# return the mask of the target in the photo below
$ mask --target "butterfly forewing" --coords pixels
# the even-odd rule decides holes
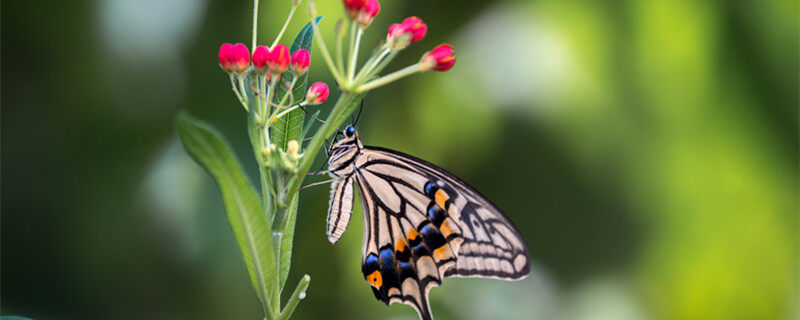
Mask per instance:
[[[461,180],[440,168],[417,158],[391,150],[372,147],[367,147],[359,158],[370,158],[363,167],[370,170],[375,164],[394,162],[409,170],[399,170],[399,177],[408,172],[417,172],[414,176],[423,175],[429,180],[423,183],[434,183],[434,189],[441,190],[451,203],[446,215],[451,218],[445,226],[458,230],[463,241],[459,245],[455,268],[449,269],[444,273],[445,277],[487,277],[512,280],[524,278],[530,272],[530,264],[528,250],[519,231],[510,221],[494,204]],[[425,184],[421,185],[417,181],[416,195],[425,195]],[[437,191],[431,191],[435,203]],[[378,172],[392,172],[386,169]],[[404,193],[404,195],[413,195],[416,193]]]

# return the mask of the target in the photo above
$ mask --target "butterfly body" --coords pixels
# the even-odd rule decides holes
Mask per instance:
[[[428,298],[429,289],[440,285],[444,277],[484,277],[511,280],[523,279],[530,272],[530,261],[527,248],[518,230],[491,202],[464,182],[440,168],[417,158],[388,149],[363,146],[353,126],[347,126],[343,138],[332,145],[327,171],[333,178],[327,229],[328,240],[335,244],[347,227],[353,208],[353,185],[358,186],[364,214],[364,235],[362,249],[362,272],[377,298],[387,304],[398,302],[410,305],[419,313],[421,319],[432,319]]]

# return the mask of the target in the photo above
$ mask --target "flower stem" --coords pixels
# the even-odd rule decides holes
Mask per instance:
[[[365,76],[369,75],[378,63],[380,63],[383,58],[390,52],[390,48],[385,46],[381,51],[379,55],[371,57],[364,65],[358,73],[354,79],[354,83],[358,83],[364,80]]]
[[[257,34],[258,14],[259,0],[254,0],[253,16],[252,39],[252,45],[250,49],[255,50],[257,43]]]
[[[247,104],[244,100],[238,89],[236,88],[235,79],[233,75],[230,75],[231,84],[232,86],[232,90],[246,111],[249,112],[249,108]]]
[[[373,89],[399,79],[406,76],[419,72],[422,70],[419,63],[417,63],[400,70],[367,83],[358,87],[354,92],[362,92]]]
[[[290,96],[298,78],[297,76],[294,76],[290,85],[280,102],[279,104],[280,106],[284,106],[288,97]],[[294,104],[293,103],[294,98],[293,97],[291,102],[290,100],[290,104]]]
[[[339,85],[342,86],[344,82],[340,74],[337,70],[332,59],[322,36],[319,30],[318,25],[316,21],[316,16],[312,16],[311,22],[314,30],[314,36],[319,44],[320,50],[327,65],[329,69]],[[313,2],[308,5],[312,6]]]
[[[352,84],[355,76],[355,68],[359,51],[360,41],[363,34],[363,29],[359,28],[354,28],[357,29],[355,38],[355,42],[351,50],[350,54],[351,60],[350,58],[349,68],[348,72],[349,80]],[[357,23],[353,23],[354,27]]]
[[[282,28],[270,47],[270,48],[274,48],[277,45],[288,26],[288,25],[292,19],[297,7],[298,6],[293,3],[289,14]],[[255,44],[254,47],[255,49]]]
[[[342,44],[343,36],[339,34],[337,34],[336,39],[336,65],[339,71],[339,72],[344,73],[344,67],[342,49]]]

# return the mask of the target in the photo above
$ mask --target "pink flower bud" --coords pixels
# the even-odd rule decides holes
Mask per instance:
[[[292,69],[294,73],[299,76],[307,72],[310,62],[310,55],[307,49],[299,49],[293,54],[291,59]]]
[[[390,47],[394,49],[402,49],[406,47],[411,43],[417,42],[424,38],[427,31],[427,27],[420,18],[413,16],[407,18],[399,24],[393,24],[389,26],[387,37],[387,43],[389,43]]]
[[[379,13],[380,9],[380,3],[376,0],[368,0],[363,8],[359,13],[356,19],[360,26],[363,28],[367,27],[372,21],[377,14]]]
[[[252,61],[255,68],[259,74],[264,74],[267,70],[267,66],[268,58],[270,51],[268,47],[261,45],[262,46],[257,46],[253,52],[252,57]]]
[[[279,44],[270,50],[267,61],[269,66],[270,71],[276,74],[279,74],[283,72],[289,67],[291,60],[289,50],[284,44]]]
[[[314,105],[323,103],[328,98],[329,94],[329,89],[326,83],[320,82],[316,82],[311,85],[307,93],[306,100],[308,104]]]
[[[245,71],[249,67],[250,61],[250,54],[247,48],[244,44],[240,43],[233,45],[229,43],[224,43],[220,48],[218,57],[220,65],[226,72],[231,72],[240,73]]]
[[[423,70],[428,70],[447,71],[453,66],[456,61],[456,57],[453,57],[454,53],[451,45],[447,44],[441,44],[423,56],[421,63]]]
[[[355,19],[359,13],[364,7],[367,1],[365,0],[343,0],[343,3],[345,7],[346,11],[348,15],[351,19]]]

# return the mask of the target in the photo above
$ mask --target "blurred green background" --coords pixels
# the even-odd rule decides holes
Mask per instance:
[[[534,260],[532,276],[520,282],[454,278],[432,292],[433,312],[440,319],[798,319],[798,67],[798,2],[792,0],[736,1],[650,0],[638,1],[548,0],[526,1],[386,1],[363,43],[367,50],[383,37],[387,25],[414,14],[429,25],[428,38],[408,48],[390,68],[402,68],[439,43],[453,43],[459,61],[450,72],[416,75],[369,93],[358,127],[365,143],[403,151],[440,165],[471,183],[504,210],[524,234]],[[245,117],[215,59],[221,42],[250,42],[251,2],[220,0],[76,0],[72,1],[4,1],[2,11],[2,312],[40,319],[258,319],[261,315],[212,179],[183,152],[171,120],[177,110],[184,109],[222,129],[251,173],[256,173],[245,131]],[[296,319],[416,319],[408,306],[386,307],[375,299],[360,274],[361,216],[357,213],[342,241],[334,247],[323,236],[329,189],[317,186],[302,193],[292,270],[287,287],[292,288],[303,273],[312,275],[310,290],[295,313]],[[290,0],[262,1],[260,43],[271,41],[287,14]],[[340,1],[317,0],[329,46],[333,24],[342,14]],[[312,53],[311,79],[332,82],[316,49]],[[289,31],[291,39],[306,21],[304,4]]]

